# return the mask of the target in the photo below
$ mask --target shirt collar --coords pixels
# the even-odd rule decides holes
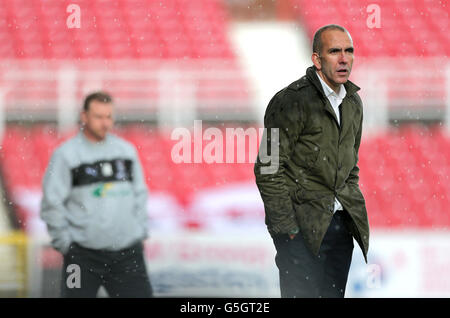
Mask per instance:
[[[329,96],[334,94],[334,95],[340,99],[343,99],[346,95],[346,90],[344,86],[344,85],[341,84],[339,94],[337,94],[328,86],[326,82],[322,80],[322,79],[316,71],[317,76],[319,79],[325,94],[328,99],[329,97]]]

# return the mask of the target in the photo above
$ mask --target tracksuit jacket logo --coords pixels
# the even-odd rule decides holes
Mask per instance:
[[[111,189],[113,186],[113,184],[111,183],[106,183],[102,184],[93,191],[93,195],[96,197],[105,197],[107,193],[107,191]]]
[[[107,195],[126,195],[130,193],[130,191],[122,191],[114,192],[110,191],[114,186],[114,182],[125,181],[133,182],[132,168],[133,160],[117,158],[119,159],[103,160],[88,164],[83,164],[71,170],[72,178],[72,185],[75,187],[88,185],[96,183],[101,183],[93,190],[93,195],[96,197],[103,197]]]

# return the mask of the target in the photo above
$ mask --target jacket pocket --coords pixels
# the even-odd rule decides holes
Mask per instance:
[[[326,193],[317,191],[309,191],[303,188],[299,187],[295,190],[293,197],[295,198],[294,207],[295,209],[295,205],[302,205],[306,203],[311,203],[309,202],[321,200],[326,197],[330,193]]]
[[[305,127],[303,131],[302,130],[302,135],[309,135],[313,136],[322,133],[323,129],[320,125],[320,124],[317,123],[310,127]]]
[[[308,170],[310,170],[317,166],[320,156],[321,158],[322,150],[321,151],[320,147],[316,146],[313,152],[306,155],[306,162]]]

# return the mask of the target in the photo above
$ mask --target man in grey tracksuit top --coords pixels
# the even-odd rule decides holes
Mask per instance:
[[[100,92],[89,95],[86,99],[82,117],[83,127],[77,135],[65,142],[55,150],[48,165],[43,182],[43,197],[41,205],[41,217],[46,223],[52,242],[52,246],[64,255],[62,295],[68,297],[95,297],[101,284],[106,288],[110,296],[127,297],[144,297],[151,296],[151,288],[143,257],[142,241],[147,237],[147,189],[137,152],[133,145],[118,137],[108,133],[112,125],[112,100],[109,95]],[[80,285],[72,281],[77,277],[71,277],[70,264],[78,264],[80,272]]]

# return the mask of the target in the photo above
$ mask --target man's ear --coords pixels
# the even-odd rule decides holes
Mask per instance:
[[[321,70],[321,61],[319,55],[319,54],[314,52],[311,57],[311,59],[313,63],[317,70]]]

